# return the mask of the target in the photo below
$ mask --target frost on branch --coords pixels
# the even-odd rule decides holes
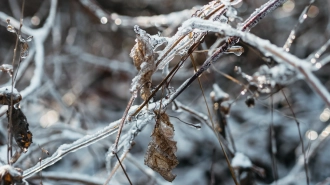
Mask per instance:
[[[14,168],[14,167],[9,165],[5,165],[0,167],[0,179],[1,185],[8,185],[17,183],[21,183],[22,181],[22,170],[18,168]]]
[[[265,65],[263,65],[251,76],[246,74],[242,72],[240,68],[237,70],[237,73],[242,75],[242,77],[246,79],[249,82],[250,86],[256,87],[258,92],[263,93],[270,93],[272,88],[273,88],[277,85],[287,85],[303,77],[302,76],[302,75],[298,73],[296,69],[294,67],[286,65],[287,64],[279,64],[271,68]]]
[[[18,89],[13,88],[13,91],[11,90],[12,88],[11,86],[4,86],[6,87],[1,87],[0,90],[0,104],[7,105],[9,105],[11,101],[11,98],[12,96],[13,104],[15,104],[21,101],[22,100],[22,96],[21,95],[17,90]]]
[[[168,115],[165,113],[159,113],[152,135],[151,134],[152,139],[148,146],[148,149],[145,156],[144,163],[152,169],[160,174],[166,180],[171,182],[175,179],[176,175],[171,172],[179,163],[175,154],[176,150],[177,152],[176,141],[172,140],[174,133],[174,128],[169,119]]]

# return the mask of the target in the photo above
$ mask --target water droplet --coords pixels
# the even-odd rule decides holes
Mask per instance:
[[[309,8],[309,9],[307,13],[308,17],[313,18],[315,18],[319,13],[319,8],[313,5]]]
[[[28,42],[32,41],[33,37],[34,36],[30,36],[26,38],[25,41]]]
[[[318,54],[317,52],[315,55],[315,58],[319,58],[320,56],[319,52]]]
[[[241,95],[245,95],[245,94],[247,91],[247,89],[245,89],[241,91]]]
[[[122,22],[121,19],[117,18],[116,20],[115,18],[115,24],[117,25],[121,25]]]
[[[234,69],[234,71],[238,74],[240,74],[242,71],[240,67],[239,66],[235,66]]]
[[[327,122],[330,118],[330,109],[329,108],[325,108],[323,112],[321,113],[319,117],[320,121],[325,122]]]
[[[16,33],[16,30],[12,25],[8,24],[7,27],[7,31],[14,33]]]
[[[318,70],[319,69],[322,67],[322,64],[318,62],[318,63],[315,64],[315,66]]]
[[[282,7],[283,11],[286,12],[290,12],[294,9],[295,5],[294,1],[290,0],[286,2],[285,2]]]
[[[34,26],[38,26],[40,23],[40,18],[37,16],[33,16],[30,21],[31,21],[31,22]]]
[[[191,124],[190,126],[198,130],[202,129],[201,128],[201,123],[194,123],[196,124]]]
[[[178,113],[182,112],[182,109],[177,106],[176,104],[172,103],[172,109],[174,112],[178,112]]]
[[[241,56],[244,51],[244,48],[240,46],[234,46],[230,48],[226,53],[232,53],[236,55],[237,56]]]
[[[105,17],[101,17],[100,21],[102,24],[106,24],[108,21],[109,20]]]
[[[312,130],[308,130],[305,135],[308,139],[313,141],[314,139],[315,141],[318,137],[318,133],[316,131]]]

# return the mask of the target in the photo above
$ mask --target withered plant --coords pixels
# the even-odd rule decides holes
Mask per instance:
[[[11,14],[0,8],[0,19],[8,32],[16,39],[14,49],[4,49],[12,58],[11,64],[4,58],[0,70],[3,76],[11,79],[0,88],[1,114],[6,117],[7,139],[0,140],[0,152],[6,151],[6,155],[1,155],[0,184],[46,184],[50,183],[77,184],[195,184],[327,184],[330,174],[328,169],[320,172],[319,165],[324,163],[324,169],[330,163],[324,154],[328,146],[330,110],[329,74],[325,71],[330,60],[328,54],[330,21],[325,5],[329,6],[330,2],[282,0],[255,1],[233,0],[216,0],[208,2],[179,2],[175,1],[153,2],[141,0],[129,2],[85,0],[64,2],[53,0],[41,2],[9,0],[8,4]]]

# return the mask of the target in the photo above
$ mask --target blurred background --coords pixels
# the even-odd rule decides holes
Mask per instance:
[[[52,154],[61,144],[70,143],[88,134],[92,134],[106,126],[110,123],[121,118],[131,95],[130,90],[131,80],[138,73],[129,55],[135,41],[134,25],[138,25],[152,35],[173,36],[182,22],[186,20],[200,7],[210,2],[203,0],[152,0],[111,0],[105,1],[99,0],[61,1],[57,3],[55,16],[45,36],[40,33],[40,38],[44,38],[42,43],[36,34],[33,41],[29,42],[29,56],[22,61],[16,87],[20,91],[26,90],[34,77],[40,79],[40,83],[22,99],[21,108],[26,116],[33,134],[33,143],[27,152],[14,165],[24,170],[37,164],[40,158],[46,158],[40,147],[47,149]],[[274,180],[274,174],[278,173],[278,180],[284,177],[292,170],[301,154],[301,144],[295,120],[282,93],[273,93],[271,102],[270,94],[263,94],[255,100],[255,106],[251,109],[244,103],[248,95],[240,95],[242,87],[224,77],[219,70],[247,84],[245,80],[233,70],[235,66],[240,66],[243,72],[252,75],[270,59],[266,58],[256,49],[241,41],[239,44],[245,51],[240,57],[232,54],[225,55],[209,70],[202,75],[201,79],[209,107],[213,107],[210,95],[215,83],[229,95],[232,106],[227,120],[237,151],[246,155],[264,174],[247,170],[250,180],[258,184],[271,184]],[[184,112],[175,112],[169,108],[167,112],[174,126],[179,164],[172,172],[178,175],[172,184],[234,184],[218,142],[212,130],[203,123],[200,130],[194,129],[180,120],[191,123],[201,123],[198,119]],[[298,24],[296,37],[289,52],[300,58],[306,58],[328,41],[330,32],[330,0],[315,1],[307,11],[307,17],[304,23],[298,25],[300,14],[309,3],[308,0],[289,0],[285,4],[263,19],[251,32],[256,35],[271,42],[280,47],[284,45],[292,29]],[[300,123],[303,139],[307,153],[313,154],[309,160],[309,171],[311,184],[330,184],[327,179],[330,175],[329,142],[326,137],[316,149],[310,150],[312,143],[320,141],[319,135],[323,133],[329,123],[330,111],[319,96],[302,80],[282,88],[286,95]],[[88,177],[97,184],[104,183],[109,173],[106,167],[106,153],[115,140],[113,136],[70,154],[57,163],[28,179],[29,184],[40,184],[40,178],[44,184],[93,184],[85,180],[81,177]],[[166,184],[162,177],[143,164],[146,151],[154,125],[148,125],[137,137],[128,159],[124,161],[128,175],[134,184]],[[21,13],[22,0],[0,0],[1,19],[0,34],[0,64],[11,64],[16,40],[16,35],[7,31],[6,15],[19,20]],[[43,29],[51,8],[51,0],[25,0],[23,28]],[[183,104],[207,116],[207,111],[198,82],[194,82],[178,99]],[[229,24],[234,27],[267,1],[263,0],[245,0],[234,7],[239,18]],[[189,58],[173,79],[171,85],[176,88],[195,72]],[[3,111],[0,126],[0,159],[6,162],[7,138],[7,118]],[[315,73],[324,86],[329,90],[329,66],[325,65]],[[277,169],[272,166],[270,125],[273,121],[276,144],[275,162]],[[305,184],[305,174],[302,168],[294,173],[296,177],[286,184]],[[129,184],[121,168],[109,184]],[[217,38],[217,34],[209,33],[199,50],[210,48]],[[193,53],[194,57],[200,66],[208,56],[204,53]],[[160,70],[153,77],[152,88],[158,85],[163,77]],[[8,74],[1,72],[0,77],[0,84],[7,85],[10,80]],[[35,62],[39,54],[43,56],[42,64]],[[37,77],[35,70],[39,66],[42,73]],[[44,51],[35,46],[39,40]],[[171,66],[176,64],[179,58],[173,60]],[[137,99],[135,104],[141,104],[143,100]],[[329,53],[328,49],[321,58],[326,57]],[[217,114],[211,110],[216,121]],[[162,97],[160,92],[155,99]],[[23,37],[30,36],[23,33]],[[160,179],[157,183],[153,179]]]

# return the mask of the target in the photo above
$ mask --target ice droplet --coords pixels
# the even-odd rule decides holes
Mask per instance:
[[[240,46],[233,46],[225,53],[232,53],[236,55],[237,56],[241,56],[244,51],[244,48]]]
[[[105,17],[101,17],[100,21],[102,24],[106,24],[108,21],[109,20]]]
[[[312,58],[311,61],[312,64],[315,64],[316,63],[316,59],[314,58]]]
[[[312,130],[308,130],[305,135],[308,139],[313,141],[314,139],[315,141],[318,137],[318,133],[316,131]]]
[[[302,23],[307,17],[308,6],[306,7],[304,8],[306,9],[304,9],[302,14],[300,15],[299,19],[299,23]]]
[[[245,95],[245,94],[247,91],[247,89],[245,89],[241,91],[241,95]]]
[[[12,25],[8,24],[7,27],[7,31],[14,33],[16,33],[16,30]]]
[[[315,66],[318,70],[319,69],[322,67],[322,64],[318,62],[315,64]]]
[[[172,109],[174,112],[181,113],[182,111],[181,107],[180,109],[179,106],[175,105],[177,104],[172,103]]]

